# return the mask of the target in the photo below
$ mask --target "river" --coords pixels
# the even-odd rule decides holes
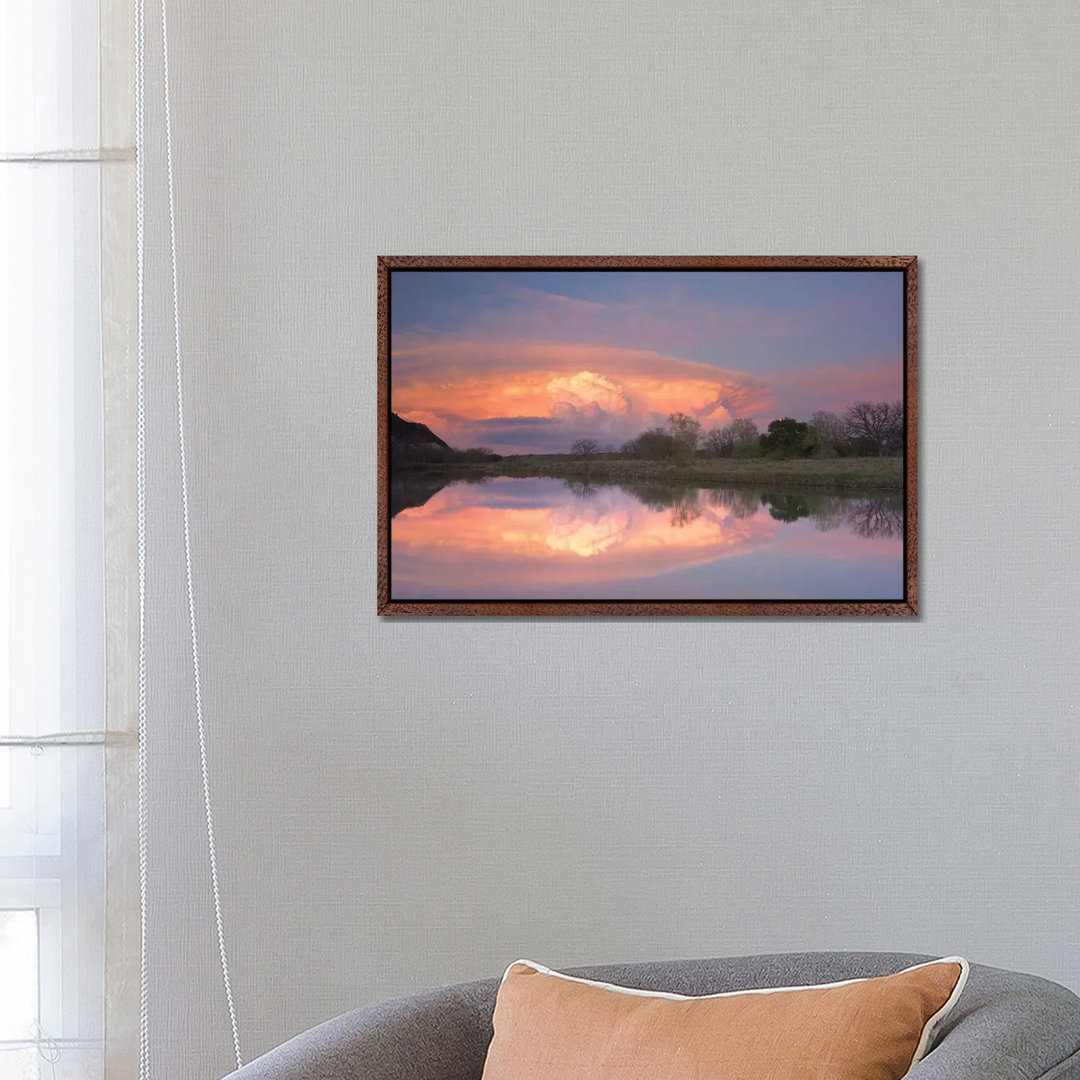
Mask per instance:
[[[866,600],[898,600],[903,598],[903,503],[899,496],[868,496],[698,487],[688,484],[588,484],[551,478],[488,478],[481,482],[428,473],[393,475],[391,493],[391,600]]]

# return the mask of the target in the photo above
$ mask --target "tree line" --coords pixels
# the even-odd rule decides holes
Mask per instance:
[[[736,418],[725,426],[705,430],[700,421],[682,412],[671,413],[665,425],[647,429],[625,443],[619,452],[624,456],[641,459],[678,461],[700,456],[747,458],[766,456],[783,458],[810,457],[880,456],[901,454],[904,446],[904,413],[901,401],[885,402],[857,401],[841,413],[818,410],[807,423],[786,416],[771,422],[763,433],[755,422],[747,418]],[[586,458],[616,451],[613,446],[604,447],[593,438],[576,440],[570,453]]]

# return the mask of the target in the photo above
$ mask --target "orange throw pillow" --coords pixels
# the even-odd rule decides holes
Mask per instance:
[[[502,978],[494,1013],[494,1033],[482,1080],[898,1080],[928,1052],[935,1028],[953,1007],[968,977],[968,964],[956,956],[919,965],[889,976],[806,987],[743,991],[696,998],[622,988],[563,975],[527,961],[513,963]]]

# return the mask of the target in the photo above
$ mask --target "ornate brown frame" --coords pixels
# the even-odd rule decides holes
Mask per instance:
[[[909,616],[917,615],[917,260],[916,256],[382,256],[378,257],[378,445],[377,468],[378,497],[377,614],[414,616]],[[905,474],[904,599],[896,601],[839,602],[831,601],[717,601],[659,602],[393,601],[390,594],[389,443],[388,422],[390,407],[390,271],[409,269],[618,269],[804,270],[809,269],[853,270],[858,269],[902,270],[904,274],[905,298],[904,348]]]

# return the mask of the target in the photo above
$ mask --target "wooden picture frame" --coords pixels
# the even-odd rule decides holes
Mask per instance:
[[[915,256],[383,256],[378,259],[378,497],[377,612],[387,616],[916,616],[917,611],[917,260]],[[555,397],[549,414],[486,417],[470,404],[472,419],[446,408],[447,422],[466,432],[531,430],[546,439],[555,428],[569,437],[593,420],[613,432],[625,431],[636,416],[656,418],[662,414],[672,386],[694,386],[697,402],[670,414],[667,428],[653,427],[623,444],[623,453],[601,454],[587,448],[593,438],[575,441],[576,454],[504,454],[497,462],[452,448],[424,420],[446,400],[472,404],[480,393],[501,403],[512,395],[534,402],[546,376],[532,373],[513,386],[515,360],[499,360],[492,338],[473,345],[462,329],[506,324],[515,317],[523,328],[541,326],[540,339],[517,338],[507,350],[535,358],[544,332],[563,336],[547,348],[564,360],[545,387]],[[723,337],[738,322],[747,349],[783,356],[788,367],[786,400],[808,401],[816,381],[823,388],[817,426],[777,405],[783,425],[758,438],[759,458],[751,436],[734,445],[747,459],[723,458],[729,431],[738,426],[729,402],[701,405],[701,395],[711,393],[702,362],[655,351],[657,361],[681,372],[674,381],[659,372],[651,381],[642,359],[668,326],[677,338],[708,343],[710,332]],[[500,508],[500,500],[523,491],[550,493],[556,480],[588,503],[601,494],[630,504],[607,514],[589,508],[584,524],[562,521],[560,535],[546,537],[558,570],[551,571],[544,543],[528,531],[538,522],[567,516],[526,499],[527,509]],[[869,366],[798,365],[797,341],[790,346],[792,359],[771,341],[792,326],[816,357],[832,343],[852,351],[855,340],[870,339],[879,323],[883,341],[896,343]],[[886,436],[852,425],[850,406],[843,414],[824,408],[848,386],[896,385]],[[767,596],[746,595],[757,586],[707,585],[701,589],[733,594],[690,595],[695,575],[724,573],[723,582],[738,581],[740,563],[770,582]],[[678,548],[676,526],[691,492],[697,501],[688,513],[710,512],[708,522],[690,518],[700,536],[691,558]],[[394,318],[437,328],[398,347],[399,364],[410,368],[395,384]],[[758,306],[722,303],[715,317],[707,299],[687,291],[714,287],[720,296],[729,284],[758,299]],[[615,358],[612,377],[589,371],[567,376],[584,347]],[[714,427],[715,462],[694,447],[694,423],[717,417],[733,417],[726,427]],[[717,367],[717,378],[748,402],[761,379],[749,372]],[[485,308],[469,308],[474,282],[486,289],[497,284],[505,291]],[[470,378],[467,346],[483,352],[487,383]],[[555,287],[585,283],[606,295],[603,301],[560,293]],[[643,307],[655,317],[642,319],[644,350],[625,344]],[[790,595],[777,595],[770,572],[780,581],[806,563]],[[621,356],[634,366],[635,393],[625,393],[619,381]],[[588,567],[607,565],[608,578],[590,585],[582,556],[599,555]],[[522,537],[523,554],[504,559],[499,537]],[[422,488],[392,507],[391,481],[405,477],[404,488]],[[709,535],[726,544],[734,533],[742,539],[710,561]],[[393,413],[397,385],[408,388],[407,417]],[[777,488],[782,494],[749,494],[748,477]],[[655,534],[670,503],[671,542]],[[821,300],[802,323],[802,291]],[[658,500],[642,491],[659,475],[666,486]],[[620,279],[569,277],[581,272],[632,274]],[[576,325],[595,344],[579,348],[570,338]],[[453,356],[453,377],[438,367],[442,355]],[[828,532],[811,536],[811,519],[819,530],[835,529],[831,556]],[[663,460],[632,456],[644,452],[680,454]],[[631,286],[637,299],[605,299]],[[668,317],[667,309],[691,312],[678,324]],[[847,559],[835,554],[840,540],[853,546]],[[801,485],[815,487],[814,497],[790,493]],[[453,506],[452,493],[466,493],[468,506]],[[656,572],[648,574],[614,566],[618,557],[624,567],[643,566]],[[590,375],[584,398],[573,380]],[[639,552],[630,559],[630,542],[640,532]],[[764,539],[758,547],[749,527],[756,523]],[[606,346],[602,333],[614,334],[622,344]],[[770,300],[770,276],[777,289],[789,291]],[[527,309],[538,294],[543,311]],[[426,460],[427,453],[447,454],[446,460]],[[395,288],[402,294],[398,309],[392,309]],[[777,553],[794,545],[795,553],[785,558]],[[612,540],[612,519],[623,531]],[[481,539],[475,544],[478,521],[484,522]],[[891,309],[894,284],[900,308]],[[679,595],[662,595],[677,582]],[[397,542],[392,518],[400,513]],[[460,548],[454,549],[456,529],[461,528]],[[533,286],[551,281],[550,293]],[[810,595],[816,589],[845,595]],[[449,311],[447,329],[436,326]],[[417,505],[429,487],[436,493]],[[597,551],[579,550],[583,541]],[[871,279],[852,275],[892,275]],[[670,555],[674,569],[661,561]]]

